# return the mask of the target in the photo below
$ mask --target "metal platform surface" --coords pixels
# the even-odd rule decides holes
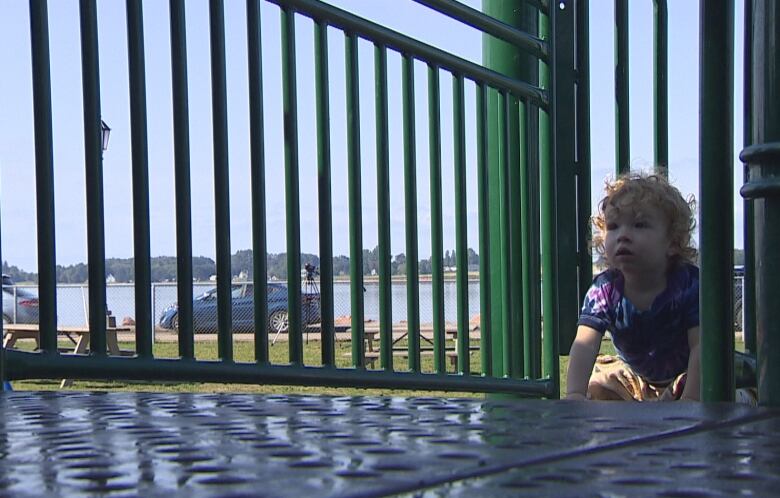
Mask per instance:
[[[40,392],[9,392],[0,394],[0,496],[183,496],[190,498],[213,496],[419,496],[584,496],[767,496],[780,494],[780,411],[725,404],[528,401],[484,401],[469,399],[298,396],[273,395]]]

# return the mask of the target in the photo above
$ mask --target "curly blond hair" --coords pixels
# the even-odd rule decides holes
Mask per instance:
[[[605,196],[598,205],[598,212],[593,218],[594,230],[592,246],[599,256],[605,259],[606,212],[608,208],[618,208],[628,205],[638,206],[649,205],[659,208],[667,222],[673,255],[670,259],[670,268],[682,262],[696,263],[697,251],[693,246],[691,234],[696,224],[695,217],[695,201],[692,195],[687,201],[677,188],[673,186],[663,177],[659,175],[633,172],[622,175],[613,180],[609,179],[605,182]]]

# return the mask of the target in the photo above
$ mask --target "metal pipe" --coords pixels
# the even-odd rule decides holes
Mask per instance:
[[[210,31],[212,102],[214,180],[215,202],[215,216],[217,291],[218,351],[220,358],[227,361],[233,360],[231,279],[230,232],[229,175],[227,110],[224,9],[223,0],[210,0],[209,7]]]
[[[295,36],[295,12],[285,7],[281,12],[283,92],[285,171],[286,226],[288,297],[288,337],[289,359],[292,364],[303,364],[302,317],[300,226],[299,177],[298,115],[296,90],[297,86]]]
[[[700,314],[701,346],[701,392],[703,401],[733,401],[735,392],[734,361],[733,300],[732,264],[733,258],[733,129],[734,4],[727,0],[707,0],[700,3],[700,162],[699,169],[700,187],[699,204],[700,208],[699,231],[701,276],[700,281],[700,309],[707,311]]]
[[[429,137],[430,189],[431,225],[431,274],[434,348],[434,370],[441,373],[446,372],[444,300],[442,202],[441,143],[440,100],[440,86],[439,71],[437,67],[428,65],[428,101]],[[458,130],[460,125],[456,124],[453,129]],[[460,138],[456,130],[456,140]],[[456,210],[459,205],[456,200]],[[457,307],[459,314],[461,308]]]
[[[30,2],[30,15],[33,97],[35,145],[36,190],[36,204],[38,244],[40,350],[53,353],[57,352],[57,327],[55,223],[51,91],[49,42],[47,2]],[[14,316],[17,308],[16,290],[14,286]]]
[[[377,193],[379,290],[380,364],[383,369],[393,371],[392,279],[391,262],[390,179],[389,139],[388,120],[387,49],[380,45],[375,45],[375,76],[376,94],[375,109],[376,121]]]
[[[188,93],[186,34],[186,17],[184,0],[170,0],[170,23],[174,151],[174,165],[177,262],[178,338],[180,358],[194,359],[193,301],[191,195],[190,167]]]
[[[347,111],[347,144],[349,215],[351,320],[352,336],[352,356],[354,367],[365,368],[364,300],[362,219],[360,132],[359,65],[357,36],[347,33],[345,40]]]
[[[80,0],[80,11],[83,101],[86,179],[87,214],[87,236],[88,264],[90,348],[93,355],[106,356],[106,344],[105,331],[106,327],[105,248],[101,128],[100,94],[98,52],[97,13],[95,0]]]
[[[151,265],[150,242],[149,196],[147,132],[146,97],[143,19],[142,0],[127,0],[126,6],[127,16],[128,57],[130,97],[131,125],[133,204],[133,218],[135,300],[135,326],[136,352],[139,356],[152,357],[152,331],[154,324],[151,302]]]
[[[777,220],[780,215],[780,105],[780,81],[777,76],[780,69],[780,51],[777,46],[777,34],[780,27],[780,10],[775,1],[755,0],[753,4],[752,21],[752,86],[751,90],[752,130],[751,145],[743,150],[739,158],[749,166],[749,180],[739,191],[746,200],[752,200],[755,229],[756,300],[756,343],[759,405],[780,408],[780,320],[780,229]]]
[[[255,351],[255,361],[261,365],[269,361],[268,338],[268,296],[266,210],[264,121],[263,98],[262,47],[260,7],[260,0],[247,0],[247,41],[250,129],[250,160],[252,221],[253,273],[254,289],[253,296]],[[323,353],[325,350],[325,335],[323,331]]]
[[[319,22],[315,28],[315,58],[317,121],[318,201],[319,227],[320,270],[320,328],[322,349],[321,356],[323,365],[335,365],[335,338],[333,272],[333,234],[332,211],[330,145],[329,78],[327,26]]]

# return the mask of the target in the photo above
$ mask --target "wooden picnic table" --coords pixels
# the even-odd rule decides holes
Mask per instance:
[[[365,355],[365,359],[371,369],[379,357],[379,350],[374,348],[374,342],[378,340],[379,336],[379,324],[364,327]],[[403,339],[408,337],[408,329],[405,325],[393,324],[393,336],[392,343],[394,356],[404,357],[408,356],[408,349],[404,347],[396,346],[397,343]],[[445,334],[449,339],[453,339],[455,342],[454,346],[446,348],[445,353],[453,365],[456,364],[458,351],[457,345],[458,337],[457,327],[448,323],[445,327]],[[432,354],[433,340],[431,327],[421,327],[420,332],[420,336],[421,340],[427,342],[430,346],[422,349],[420,354]],[[468,350],[472,351],[479,350],[479,346],[470,346]],[[351,356],[351,352],[346,354]]]
[[[40,332],[38,324],[3,324],[4,333],[3,346],[8,349],[13,348],[19,339],[35,339],[36,349],[40,346]],[[58,326],[57,331],[58,335],[65,335],[73,344],[73,348],[65,351],[74,354],[84,354],[88,352],[90,340],[90,327],[74,326]],[[121,356],[126,354],[119,348],[117,333],[133,331],[130,327],[120,326],[106,327],[106,342],[108,353],[115,356]],[[60,387],[66,387],[72,384],[72,379],[63,379]]]

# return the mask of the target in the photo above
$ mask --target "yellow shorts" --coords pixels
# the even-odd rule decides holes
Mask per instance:
[[[669,401],[678,400],[682,394],[685,383],[686,373],[682,373],[670,382],[660,384],[649,382],[633,371],[630,366],[616,356],[606,355],[598,355],[590,378],[587,395],[588,399],[601,400],[652,401]]]

